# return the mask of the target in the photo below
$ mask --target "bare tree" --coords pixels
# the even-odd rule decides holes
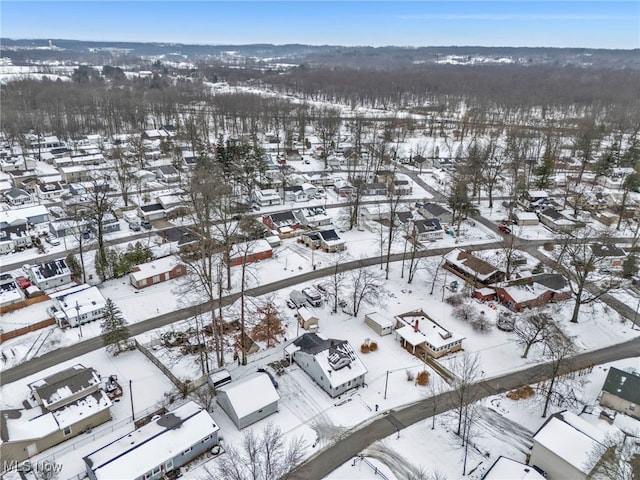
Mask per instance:
[[[96,267],[99,268],[98,265],[103,268],[107,266],[107,258],[104,237],[104,221],[108,214],[113,213],[113,207],[115,204],[115,199],[109,195],[110,189],[107,176],[102,176],[93,180],[92,184],[87,193],[88,199],[88,210],[89,216],[96,230],[96,235],[98,247],[97,256],[97,263]]]
[[[598,282],[593,279],[593,274],[602,264],[606,257],[598,254],[599,247],[609,245],[611,237],[609,233],[596,231],[589,227],[577,229],[563,237],[559,254],[556,261],[556,269],[569,280],[569,284],[575,299],[575,304],[571,319],[572,323],[578,323],[581,305],[592,303],[617,286],[614,281]]]
[[[596,442],[594,448],[588,454],[588,467],[591,467],[590,471],[586,478],[590,480],[628,480],[632,479],[634,474],[632,463],[635,452],[634,444],[640,436],[639,433],[630,434],[622,431],[619,435],[611,434],[607,435],[602,443]]]
[[[463,437],[463,424],[466,413],[466,406],[473,399],[476,388],[476,383],[482,376],[482,371],[479,356],[476,354],[463,354],[455,358],[452,362],[450,367],[453,377],[450,384],[453,390],[453,394],[458,420],[456,435]]]
[[[346,256],[342,251],[334,256],[331,262],[332,273],[328,282],[328,295],[332,301],[333,306],[332,309],[332,313],[337,313],[342,288],[345,281],[345,275],[340,266],[346,261]]]
[[[574,352],[574,348],[571,340],[565,337],[557,328],[552,336],[551,334],[545,342],[546,351],[547,355],[550,360],[551,367],[550,377],[542,386],[544,397],[544,403],[542,417],[547,417],[548,408],[553,396],[557,394],[558,378],[565,363]]]
[[[216,403],[216,393],[215,388],[211,386],[207,383],[198,388],[192,391],[190,394],[191,399],[206,410],[210,412],[212,411]]]
[[[294,437],[289,442],[285,442],[284,436],[279,428],[271,422],[259,433],[252,429],[243,434],[241,446],[225,445],[226,454],[220,457],[216,464],[215,477],[231,480],[261,480],[286,479],[289,473],[304,457],[306,447],[305,443],[301,437]],[[210,475],[215,472],[208,472]]]
[[[618,230],[620,229],[621,223],[626,211],[628,196],[630,192],[638,192],[640,188],[640,173],[634,172],[626,176],[622,184],[623,196],[619,208],[619,216],[616,228]]]
[[[136,178],[134,174],[133,167],[125,155],[123,150],[118,145],[111,154],[113,165],[113,169],[115,176],[125,207],[128,207],[129,201],[130,189],[136,184]]]
[[[350,298],[350,311],[353,316],[357,316],[363,302],[369,303],[380,298],[384,290],[382,279],[380,273],[370,268],[360,268],[350,272],[349,276],[352,286],[352,290]]]
[[[514,324],[514,333],[518,336],[519,342],[525,346],[522,358],[527,358],[529,352],[532,346],[539,344],[546,344],[554,333],[555,327],[552,323],[549,315],[543,312],[533,311],[519,317]]]
[[[279,337],[285,333],[279,311],[276,307],[274,299],[272,296],[265,300],[262,304],[257,306],[256,311],[257,319],[257,323],[253,328],[251,333],[253,338],[258,341],[266,341],[267,349],[280,342]]]

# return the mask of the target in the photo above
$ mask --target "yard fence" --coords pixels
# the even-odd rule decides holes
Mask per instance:
[[[27,333],[39,330],[47,327],[56,324],[55,318],[51,318],[14,330],[7,332],[0,332],[0,344],[6,341],[23,335]],[[37,297],[33,298],[43,298],[48,299],[48,297]]]
[[[135,339],[134,340],[137,349],[151,361],[156,367],[162,371],[169,380],[177,387],[180,392],[187,392],[188,388],[189,388],[187,384],[179,379],[165,366],[156,358],[150,350]]]

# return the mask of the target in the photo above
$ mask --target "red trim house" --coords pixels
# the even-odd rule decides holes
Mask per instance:
[[[168,256],[142,264],[133,267],[129,275],[131,284],[138,289],[143,288],[172,279],[180,277],[186,274],[187,270],[186,265],[180,263],[176,257]]]
[[[281,234],[291,233],[292,231],[300,228],[300,223],[292,211],[287,211],[285,212],[275,213],[264,216],[262,221],[269,229],[274,230]]]
[[[228,261],[231,266],[236,266],[241,265],[244,263],[251,263],[266,259],[272,258],[273,251],[269,243],[265,240],[260,239],[249,243],[234,244],[231,248]]]
[[[524,280],[520,279],[506,286],[496,287],[496,293],[499,300],[510,309],[517,312],[521,311],[526,308],[533,308],[543,306],[549,303],[553,303],[565,300],[570,298],[572,294],[567,280],[559,274],[541,274]]]

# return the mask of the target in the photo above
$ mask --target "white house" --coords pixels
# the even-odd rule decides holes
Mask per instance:
[[[439,220],[435,218],[419,220],[414,220],[413,231],[413,235],[416,240],[420,242],[429,241],[433,241],[441,239],[444,237],[444,230]]]
[[[218,444],[218,436],[219,428],[207,411],[195,403],[191,401],[143,426],[113,441],[83,457],[88,478],[94,480],[130,479],[135,480],[158,480],[164,478]]]
[[[306,333],[287,346],[285,351],[320,387],[332,397],[336,397],[349,390],[363,385],[367,370],[349,342],[345,340],[329,339],[315,333]]]
[[[268,374],[260,371],[244,378],[232,382],[217,388],[217,402],[227,414],[236,426],[240,430],[278,411],[278,402],[280,398]]]
[[[282,203],[282,200],[279,193],[274,189],[255,189],[252,195],[252,200],[259,204],[261,206],[278,205]]]
[[[462,342],[466,337],[449,330],[431,318],[422,309],[401,314],[396,316],[396,336],[402,337],[402,343],[411,345],[414,353],[417,347],[421,347],[431,356],[435,358],[441,357],[449,353],[453,353],[462,349]]]
[[[605,432],[571,412],[565,411],[552,415],[535,434],[533,438],[533,445],[529,463],[545,471],[547,480],[581,480],[586,479],[594,466],[592,452],[598,451],[605,442]]]
[[[317,228],[322,226],[331,225],[332,221],[331,217],[327,215],[325,209],[320,206],[314,206],[294,211],[294,215],[298,218],[300,224],[308,228]]]
[[[51,262],[47,262],[39,265],[32,266],[29,271],[29,276],[32,282],[39,287],[43,291],[71,283],[71,272],[64,259],[60,259]]]
[[[106,302],[104,298],[97,287],[84,284],[50,295],[53,302],[51,309],[53,316],[60,327],[64,327],[68,326],[75,327],[88,322],[102,318],[105,312]]]
[[[16,188],[11,188],[4,192],[4,198],[7,203],[13,206],[22,206],[26,204],[30,204],[32,201],[31,195],[26,191],[22,189]]]

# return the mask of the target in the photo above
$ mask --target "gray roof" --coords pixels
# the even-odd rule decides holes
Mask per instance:
[[[47,377],[30,385],[31,389],[37,391],[41,399],[47,403],[54,403],[53,396],[59,396],[58,392],[61,388],[68,389],[72,395],[83,390],[87,389],[96,384],[95,376],[97,375],[93,368],[87,368],[81,365],[74,365],[76,366],[58,372]]]
[[[602,390],[618,397],[622,399],[636,404],[640,404],[640,375],[623,371],[611,366],[609,372],[602,388]]]
[[[569,284],[566,278],[559,274],[549,273],[537,274],[539,275],[532,276],[532,281],[536,283],[540,284],[552,290],[561,291]]]
[[[293,343],[300,348],[300,351],[314,355],[328,349],[337,347],[348,342],[346,340],[328,339],[324,339],[314,333],[305,333],[294,341]]]
[[[594,255],[598,257],[626,257],[625,251],[621,248],[614,245],[600,244],[594,244],[590,246]]]
[[[29,193],[24,190],[16,188],[11,188],[5,192],[4,195],[11,198],[17,198],[23,196],[30,197]]]
[[[438,219],[433,218],[433,219],[418,220],[414,221],[415,229],[420,233],[431,232],[435,231],[442,230],[442,227]]]

